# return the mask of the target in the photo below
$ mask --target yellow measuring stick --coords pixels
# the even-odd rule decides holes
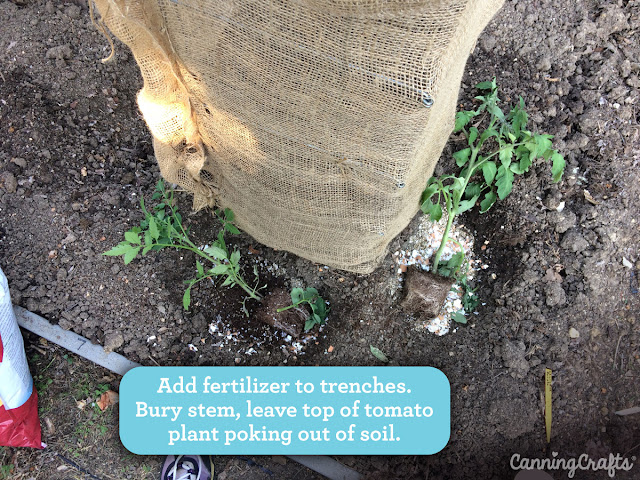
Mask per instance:
[[[552,370],[547,368],[545,371],[545,419],[546,431],[547,443],[550,443],[551,434],[552,418]]]

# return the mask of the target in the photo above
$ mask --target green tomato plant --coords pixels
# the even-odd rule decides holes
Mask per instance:
[[[311,330],[316,325],[324,325],[329,311],[324,300],[315,288],[310,287],[305,289],[299,288],[293,288],[291,291],[291,298],[292,304],[286,307],[277,309],[277,312],[281,312],[292,308],[296,308],[304,304],[308,304],[312,311],[310,317],[306,320],[304,330],[307,331]]]
[[[200,257],[196,262],[196,277],[185,282],[187,287],[183,296],[183,308],[188,311],[191,301],[191,288],[202,280],[218,278],[223,279],[222,286],[240,287],[248,294],[248,298],[258,300],[262,298],[258,291],[257,285],[258,277],[257,270],[254,266],[255,286],[250,286],[241,274],[240,259],[240,251],[236,248],[232,249],[225,243],[225,233],[236,234],[241,232],[233,225],[234,215],[231,209],[217,210],[216,215],[223,225],[212,245],[201,248],[195,245],[189,237],[189,229],[184,226],[182,218],[175,205],[173,189],[167,188],[162,178],[157,184],[152,199],[158,202],[149,212],[141,198],[141,207],[145,217],[138,226],[132,228],[124,234],[124,240],[102,255],[111,256],[122,256],[126,265],[140,255],[144,256],[150,251],[156,251],[165,248],[174,248],[188,250]],[[247,312],[243,301],[243,311]]]
[[[475,110],[461,111],[456,114],[454,132],[462,132],[466,141],[466,147],[452,154],[456,164],[461,170],[457,175],[449,174],[430,178],[422,195],[421,210],[434,221],[438,221],[443,217],[442,201],[446,207],[447,221],[442,240],[434,258],[432,271],[446,276],[457,277],[464,263],[464,254],[454,256],[447,262],[440,262],[455,217],[471,209],[479,202],[480,213],[485,213],[499,200],[503,200],[511,193],[515,177],[527,172],[535,160],[539,158],[552,163],[551,171],[554,183],[560,181],[564,171],[565,161],[562,155],[552,148],[552,135],[533,133],[526,129],[528,119],[523,98],[505,114],[499,106],[498,90],[495,78],[491,81],[481,82],[475,87],[485,94],[474,97],[480,104]]]
[[[454,132],[461,132],[465,139],[466,146],[452,155],[460,170],[458,174],[449,174],[430,178],[421,198],[421,210],[434,221],[440,221],[443,215],[442,202],[445,206],[447,221],[443,236],[432,263],[432,273],[455,278],[463,292],[462,303],[465,311],[470,312],[477,308],[478,300],[468,284],[467,275],[469,268],[464,251],[458,252],[445,262],[441,260],[455,217],[479,205],[481,214],[487,212],[497,201],[506,198],[512,191],[515,177],[526,173],[536,159],[542,159],[546,162],[551,161],[551,172],[554,183],[561,180],[566,165],[562,155],[552,148],[552,135],[536,133],[527,130],[528,117],[522,97],[506,114],[499,106],[498,89],[495,78],[491,81],[482,82],[475,86],[484,94],[475,97],[479,102],[477,109],[457,112],[455,119]],[[466,318],[462,312],[455,312],[452,318],[457,322],[466,323]]]

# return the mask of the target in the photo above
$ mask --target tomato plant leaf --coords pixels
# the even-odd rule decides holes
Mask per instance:
[[[464,128],[475,115],[475,111],[461,111],[456,113],[455,120],[454,132],[458,132],[464,129]]]
[[[532,163],[531,158],[528,152],[524,152],[520,154],[518,163],[513,163],[510,165],[510,169],[513,173],[518,174],[522,174],[528,171]]]
[[[552,135],[544,134],[535,134],[533,138],[536,143],[537,147],[537,155],[533,158],[539,157],[543,157],[545,152],[551,149],[552,145],[552,141],[550,140],[554,137]]]
[[[494,82],[490,81],[485,81],[478,83],[476,86],[477,89],[482,90],[490,90],[494,88]]]
[[[561,180],[564,170],[566,164],[565,160],[563,156],[555,151],[551,157],[552,163],[552,169],[553,181],[557,183]]]
[[[496,175],[497,169],[495,162],[491,161],[487,161],[482,167],[483,174],[486,184],[490,186],[494,180]]]
[[[136,233],[136,232],[132,230],[125,232],[124,236],[126,241],[130,242],[128,243],[139,245],[141,242],[139,233]]]
[[[497,118],[502,121],[506,118],[502,110],[495,104],[491,104],[487,106],[487,110],[490,114],[495,116]]]
[[[480,195],[479,194],[475,196],[468,200],[464,200],[459,203],[457,213],[460,214],[465,212],[470,209],[474,207],[476,202]]]
[[[469,160],[471,152],[471,148],[466,148],[464,149],[454,153],[453,156],[456,161],[457,166],[460,167],[464,166]]]
[[[158,227],[154,218],[155,217],[151,217],[149,218],[148,227],[148,232],[153,239],[156,240],[159,238],[159,234]]]
[[[520,96],[520,103],[510,111],[510,116],[514,133],[516,137],[520,137],[521,133],[526,127],[528,120],[528,116],[524,109],[525,107],[524,100]]]
[[[442,217],[443,212],[441,207],[440,204],[432,204],[432,206],[429,212],[428,212],[430,217],[432,221],[439,222]]]
[[[291,290],[291,299],[294,305],[300,303],[303,299],[303,294],[304,292],[302,288],[296,287]]]
[[[475,142],[479,134],[479,132],[477,128],[475,127],[471,127],[469,134],[468,144],[471,146],[473,146],[474,142]]]
[[[214,259],[219,260],[227,259],[227,252],[219,247],[214,245],[205,249],[204,252],[213,257]]]
[[[385,363],[388,363],[389,361],[388,357],[379,349],[378,348],[373,346],[374,345],[370,345],[370,350],[371,352],[376,358]]]
[[[456,311],[452,316],[452,318],[455,322],[463,324],[466,324],[467,322],[467,317],[459,311]]]
[[[229,265],[225,264],[218,264],[209,270],[210,273],[214,275],[221,275],[227,273],[229,269]]]
[[[103,253],[102,254],[102,255],[109,256],[118,256],[123,255],[133,247],[127,242],[122,242],[117,245],[108,251]]]
[[[127,251],[124,255],[124,263],[125,265],[130,263],[136,257],[142,247],[138,246]]]
[[[482,191],[482,186],[480,183],[474,182],[470,182],[467,186],[464,193],[465,198],[468,199],[475,197],[480,195]]]
[[[513,156],[514,150],[513,145],[505,145],[499,152],[498,157],[499,155],[499,159],[501,162],[501,164],[507,167],[510,165]]]
[[[192,283],[185,291],[185,292],[183,296],[183,308],[188,311],[191,301],[191,291]]]
[[[511,193],[513,186],[513,182],[514,176],[513,172],[509,169],[505,168],[504,166],[500,166],[496,177],[497,193],[498,197],[502,200]]]
[[[226,224],[225,227],[230,234],[235,235],[240,234],[240,231],[235,225],[231,224]]]
[[[303,296],[303,300],[309,301],[317,297],[318,297],[318,291],[314,288],[313,287],[309,287],[304,291]]]
[[[421,199],[421,203],[423,204],[428,200],[436,193],[438,192],[439,187],[436,183],[432,185],[428,186],[423,192]]]
[[[497,196],[494,190],[490,190],[492,191],[486,193],[484,198],[481,202],[480,207],[480,213],[484,213],[488,211],[493,205],[496,201],[497,200]]]
[[[493,136],[498,137],[498,132],[494,129],[488,129],[484,131],[483,131],[480,137],[480,144],[484,143],[487,139]]]

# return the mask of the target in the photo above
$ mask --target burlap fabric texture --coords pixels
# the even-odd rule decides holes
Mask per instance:
[[[418,210],[420,196],[451,131],[463,68],[480,32],[502,4],[499,0],[94,0],[107,27],[133,51],[145,83],[138,96],[138,104],[153,135],[156,155],[163,177],[193,193],[195,209],[216,205],[233,209],[239,227],[263,244],[295,253],[317,263],[361,273],[371,272],[385,255],[389,242],[406,226]]]

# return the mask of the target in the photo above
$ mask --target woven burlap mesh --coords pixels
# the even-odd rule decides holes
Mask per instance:
[[[266,245],[289,251],[319,263],[366,274],[380,263],[390,241],[406,226],[418,210],[420,196],[451,131],[463,68],[480,32],[504,0],[94,0],[108,28],[133,50],[145,83],[138,97],[139,106],[153,135],[155,151],[163,177],[194,193],[194,209],[216,204],[234,210],[238,226]]]

